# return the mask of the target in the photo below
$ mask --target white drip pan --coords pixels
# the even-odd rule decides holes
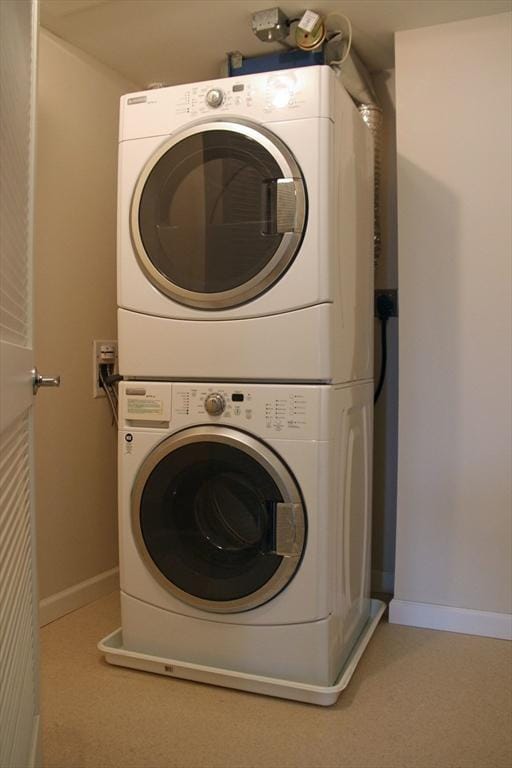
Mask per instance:
[[[336,682],[330,686],[319,686],[275,678],[266,677],[159,657],[128,650],[123,644],[122,628],[117,629],[98,643],[98,649],[104,654],[107,663],[184,679],[299,701],[325,706],[334,704],[342,691],[346,688],[365,649],[377,626],[387,606],[379,600],[372,600],[369,618],[342,670]]]

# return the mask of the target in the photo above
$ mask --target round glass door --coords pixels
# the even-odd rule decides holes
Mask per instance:
[[[248,610],[269,601],[286,586],[299,566],[305,539],[305,514],[299,490],[289,471],[273,452],[257,440],[237,431],[216,427],[190,428],[165,440],[145,461],[136,479],[132,499],[132,524],[136,542],[145,563],[161,585],[186,603],[214,612],[231,612]]]
[[[279,139],[264,128],[238,122],[219,121],[194,126],[170,140],[149,161],[138,180],[132,201],[131,220],[132,237],[139,264],[156,288],[182,304],[203,309],[220,309],[244,303],[262,293],[280,277],[290,264],[300,247],[306,221],[306,203],[304,183],[299,169],[291,153]]]

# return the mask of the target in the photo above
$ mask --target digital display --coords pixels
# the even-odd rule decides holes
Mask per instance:
[[[235,84],[234,86],[233,84],[232,91],[235,92],[240,92],[244,90],[244,84]]]
[[[232,394],[232,401],[237,402],[243,402],[244,400],[244,395],[242,394],[238,394],[234,393],[236,394]]]

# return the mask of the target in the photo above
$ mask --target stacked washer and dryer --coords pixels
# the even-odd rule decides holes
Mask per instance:
[[[111,662],[168,674],[320,703],[331,703],[347,681],[383,610],[369,597],[372,427],[373,185],[371,134],[330,67],[318,66],[159,89],[125,96],[121,103],[118,216],[119,392],[119,502],[122,628],[99,645]]]

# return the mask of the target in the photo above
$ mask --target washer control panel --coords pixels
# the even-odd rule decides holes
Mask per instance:
[[[248,429],[256,429],[270,434],[295,435],[299,433],[305,438],[314,429],[319,409],[319,396],[317,388],[304,386],[276,386],[252,384],[228,385],[179,384],[173,383],[172,422],[176,424],[209,423],[230,424]]]
[[[186,385],[174,384],[173,411],[173,418],[185,416],[191,418],[202,417],[203,421],[208,420],[208,417],[212,417],[212,422],[218,422],[225,419],[241,419],[249,421],[253,419],[253,394],[248,387],[236,389],[222,385]]]
[[[311,385],[297,385],[197,383],[122,381],[119,386],[120,424],[129,430],[150,429],[165,431],[207,424],[238,427],[261,436],[278,437],[289,439],[317,439],[326,417],[326,399],[323,393],[324,387]]]

